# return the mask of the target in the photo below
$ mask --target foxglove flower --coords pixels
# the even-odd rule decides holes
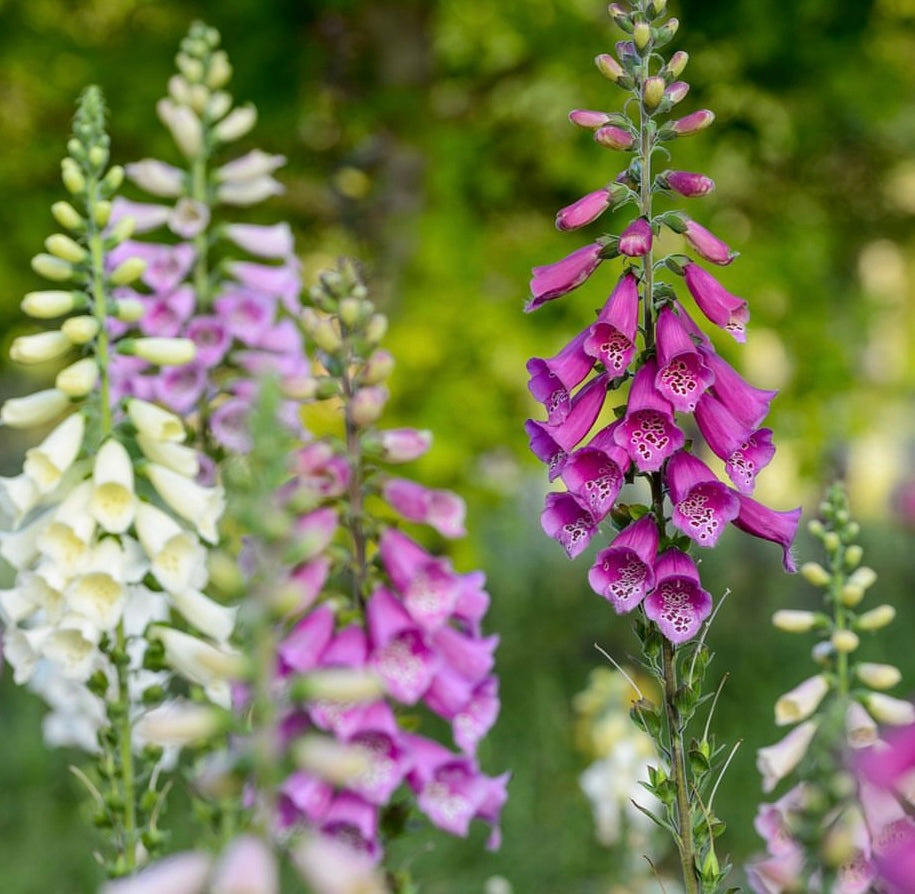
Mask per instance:
[[[637,606],[654,587],[654,566],[659,542],[657,525],[650,516],[646,516],[621,531],[609,546],[598,553],[588,575],[589,583],[594,591],[609,600],[618,614],[629,612]]]
[[[719,481],[714,474],[700,459],[685,451],[679,451],[671,457],[666,466],[665,477],[673,506],[672,524],[693,540],[699,546],[714,547],[728,523],[737,517],[740,505],[736,495]]]
[[[688,330],[681,321],[680,316],[669,307],[665,307],[658,315],[657,325],[658,370],[655,382],[656,390],[667,399],[676,410],[683,412],[693,412],[700,397],[714,381],[714,375],[706,365],[702,356],[691,338]]]
[[[745,330],[749,317],[746,301],[731,294],[716,280],[702,268],[692,262],[685,266],[684,273],[686,284],[697,305],[708,320],[726,331],[737,341],[743,343],[746,339]]]
[[[537,309],[547,302],[563,295],[575,289],[589,278],[601,263],[601,253],[603,246],[599,243],[593,243],[579,249],[564,259],[549,265],[534,268],[533,275],[530,285],[532,297],[525,309],[529,312]]]
[[[630,273],[624,275],[611,294],[598,316],[597,320],[587,331],[584,349],[591,357],[603,363],[608,372],[615,376],[622,376],[630,365],[635,352],[635,338],[637,327],[639,301],[636,278]]]

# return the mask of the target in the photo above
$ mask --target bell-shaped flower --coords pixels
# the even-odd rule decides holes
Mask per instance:
[[[187,478],[195,479],[199,470],[199,455],[194,448],[171,441],[161,441],[142,433],[137,435],[136,441],[144,455],[152,462],[166,467]]]
[[[351,792],[343,791],[337,794],[321,819],[319,827],[322,834],[335,840],[341,840],[354,845],[377,862],[381,856],[381,850],[378,834],[378,808]]]
[[[444,662],[466,679],[475,684],[479,682],[491,672],[494,664],[493,654],[499,642],[499,636],[479,637],[469,636],[450,626],[445,626],[435,633],[432,640],[435,649]]]
[[[46,494],[53,490],[76,459],[81,449],[85,432],[85,419],[82,413],[78,412],[69,416],[62,422],[37,446],[26,451],[23,471],[35,484],[41,494]]]
[[[685,225],[684,236],[696,253],[706,260],[722,266],[730,264],[736,256],[724,242],[693,220],[687,218]]]
[[[360,728],[348,740],[349,744],[357,746],[363,751],[368,765],[364,771],[346,786],[370,803],[380,806],[387,804],[395,791],[405,777],[410,764],[409,752],[401,745],[401,731],[389,706],[383,700],[369,706],[362,718]]]
[[[547,422],[551,425],[559,424],[568,416],[571,405],[570,395],[572,390],[583,381],[594,366],[594,359],[585,351],[584,344],[590,333],[586,330],[577,336],[554,357],[545,359],[535,357],[527,361],[527,368],[530,378],[528,385],[530,392],[536,400],[543,404],[548,414]]]
[[[703,196],[714,190],[715,185],[712,179],[703,174],[680,171],[668,171],[663,174],[664,179],[669,187],[682,196],[687,197],[698,197]]]
[[[280,894],[279,872],[275,855],[272,849],[262,838],[247,833],[234,838],[222,853],[213,873],[208,894]]]
[[[685,642],[695,636],[712,611],[712,596],[701,587],[698,571],[693,561],[687,554],[675,549],[668,549],[658,557],[654,567],[655,587],[643,602],[647,618],[656,622],[662,634],[675,645]]]
[[[546,534],[556,540],[562,545],[570,559],[577,557],[587,546],[597,530],[597,524],[592,516],[571,494],[551,492],[546,495],[545,507],[541,515],[541,524]]]
[[[89,504],[89,512],[105,532],[120,534],[126,532],[132,523],[136,512],[137,500],[134,490],[133,464],[125,447],[119,442],[110,438],[101,447],[96,455],[93,471],[93,489]]]
[[[24,685],[32,679],[41,657],[41,648],[43,643],[52,632],[52,628],[44,626],[30,628],[6,627],[3,632],[3,656],[6,662],[13,669],[13,680],[16,685]]]
[[[218,182],[232,181],[238,183],[256,179],[273,173],[287,161],[283,155],[273,155],[266,153],[259,149],[255,149],[223,165],[215,171],[215,176]]]
[[[430,525],[443,536],[451,538],[461,537],[465,534],[464,521],[466,506],[463,500],[451,491],[429,489],[406,479],[392,478],[385,481],[382,487],[382,493],[385,499],[397,512],[410,521]]]
[[[864,707],[856,700],[851,700],[846,711],[845,720],[846,739],[850,747],[854,749],[870,748],[879,740],[879,731],[876,723]]]
[[[218,539],[217,523],[225,506],[225,498],[222,486],[204,487],[165,467],[151,462],[146,469],[146,473],[156,490],[168,506],[180,516],[195,525],[200,536],[208,542],[215,543]]]
[[[474,756],[478,744],[491,728],[498,716],[501,707],[498,692],[498,677],[492,676],[485,679],[475,687],[469,700],[452,718],[452,727],[455,742],[466,755]]]
[[[817,709],[830,688],[829,682],[823,674],[819,674],[807,679],[791,690],[779,697],[775,704],[775,719],[776,725],[783,726],[805,720],[811,716]]]
[[[223,320],[213,315],[198,315],[188,323],[185,332],[186,336],[193,342],[196,350],[195,359],[197,363],[207,369],[211,369],[221,363],[232,343],[232,336]]]
[[[294,532],[296,536],[296,552],[300,561],[308,561],[317,557],[327,548],[336,533],[339,522],[337,510],[331,507],[322,507],[298,518],[294,524]]]
[[[636,277],[631,273],[626,273],[618,282],[599,313],[596,322],[590,326],[584,345],[587,354],[601,362],[612,377],[622,376],[627,370],[635,352],[635,337],[638,319],[639,298]]]
[[[533,268],[530,288],[532,297],[525,308],[526,312],[534,311],[547,302],[570,292],[586,281],[601,263],[602,243],[596,242],[580,248],[560,261],[551,264]]]
[[[763,777],[762,787],[764,792],[771,792],[781,780],[791,773],[804,757],[817,730],[817,721],[807,720],[796,727],[781,740],[773,745],[759,749],[757,753],[757,768]]]
[[[738,515],[733,521],[735,527],[753,536],[778,544],[783,550],[783,568],[790,573],[794,573],[797,569],[791,553],[791,548],[796,534],[801,512],[801,508],[785,511],[778,511],[770,509],[743,494],[738,494],[740,509]]]
[[[0,477],[0,513],[15,526],[40,502],[42,495],[34,480],[27,474],[23,473],[14,477]]]
[[[236,206],[245,207],[259,203],[270,197],[282,194],[286,189],[281,183],[271,176],[262,176],[255,178],[236,182],[232,181],[222,182],[217,188],[217,198],[221,203]]]
[[[185,699],[177,699],[159,705],[141,715],[134,725],[133,730],[135,745],[151,743],[164,747],[185,747],[204,743],[220,730],[221,720],[219,712],[211,706],[201,704]]]
[[[670,458],[666,466],[665,477],[673,505],[672,524],[700,546],[713,547],[725,529],[727,523],[735,519],[739,511],[739,502],[736,496],[727,486],[720,482],[706,464],[692,454],[685,451],[679,451]]]
[[[301,287],[301,281],[298,261],[290,257],[284,264],[275,266],[243,261],[230,262],[227,266],[229,272],[242,285],[280,300],[292,313],[297,312],[298,295]]]
[[[96,522],[90,511],[94,489],[93,482],[86,481],[73,489],[53,512],[49,524],[47,520],[38,536],[37,545],[43,556],[50,560],[63,575],[68,576],[79,572],[88,562],[90,555],[89,545],[96,529]]]
[[[206,583],[207,575],[206,563],[207,553],[194,535],[181,527],[171,516],[145,501],[141,501],[137,508],[135,523],[138,538],[150,562],[150,570],[162,587],[171,592],[200,588]]]
[[[282,259],[292,255],[294,251],[292,231],[286,222],[267,226],[251,224],[231,224],[224,227],[223,232],[227,238],[246,251],[259,257]]]
[[[595,592],[609,600],[618,614],[627,613],[639,605],[654,585],[654,566],[659,540],[657,525],[653,517],[647,515],[623,529],[609,546],[598,553],[588,575],[589,583]]]
[[[33,393],[29,396],[8,399],[0,407],[0,423],[12,428],[23,428],[45,424],[51,421],[63,413],[70,403],[69,396],[57,388],[53,388]]]
[[[699,308],[709,321],[728,332],[735,340],[741,343],[746,341],[745,329],[750,317],[746,301],[730,293],[710,274],[695,263],[687,263],[684,272],[687,287]]]
[[[301,876],[316,894],[387,894],[388,889],[382,871],[376,867],[370,856],[343,840],[335,840],[318,835],[308,837],[298,842],[292,854],[292,861]]]
[[[317,558],[299,565],[290,574],[286,584],[281,593],[280,604],[282,609],[294,616],[301,614],[310,608],[321,593],[330,571],[331,564],[328,556],[318,556]]]
[[[707,348],[703,350],[707,365],[711,368],[715,376],[715,384],[713,388],[716,397],[749,432],[758,428],[768,412],[772,399],[779,393],[774,390],[759,389],[750,385],[724,360],[713,350]]]
[[[145,305],[145,311],[139,322],[140,331],[146,336],[170,337],[177,336],[195,311],[195,297],[193,289],[185,284],[167,292],[148,297],[138,295],[134,293],[128,293],[126,297],[134,297]]]
[[[293,458],[293,469],[297,477],[297,486],[322,498],[334,498],[340,496],[345,492],[351,477],[350,465],[345,458],[336,454],[329,442],[315,441],[298,450]]]
[[[665,460],[682,447],[685,441],[684,433],[675,425],[672,406],[659,394],[654,384],[657,374],[657,363],[653,359],[648,361],[638,370],[631,384],[625,417],[614,431],[615,442],[627,452],[640,472],[657,472]]]
[[[581,448],[570,454],[563,468],[562,478],[570,493],[588,510],[595,521],[599,522],[609,513],[619,494],[631,463],[628,454],[616,444],[612,432],[618,423],[613,423],[597,433],[586,447]]]
[[[418,458],[426,453],[431,445],[432,439],[431,431],[408,428],[400,428],[376,431],[372,436],[376,439],[385,462],[398,464],[408,462]]]
[[[706,365],[681,318],[671,307],[666,306],[659,312],[657,320],[657,358],[658,370],[655,380],[656,389],[677,411],[692,412],[701,396],[714,380],[714,375]]]
[[[152,159],[146,159],[125,166],[128,179],[147,192],[163,198],[175,198],[184,194],[186,177],[185,172],[174,166]]]
[[[127,402],[127,411],[130,419],[139,433],[155,440],[181,443],[185,439],[186,433],[181,419],[172,413],[144,400],[133,398]]]
[[[332,639],[335,628],[335,614],[328,605],[322,604],[301,619],[279,645],[278,653],[282,667],[297,672],[304,673],[318,666],[321,655]]]
[[[65,602],[70,609],[86,619],[101,631],[112,632],[121,620],[127,597],[127,589],[123,580],[119,580],[117,575],[101,570],[91,570],[74,578],[64,592]]]
[[[226,606],[216,602],[198,590],[187,588],[169,593],[170,602],[175,608],[196,630],[220,644],[224,644],[229,638],[234,630],[238,611],[238,606]]]
[[[649,222],[643,218],[637,218],[626,227],[619,237],[619,249],[620,253],[629,257],[640,257],[651,251],[653,236],[652,228]]]
[[[187,851],[166,857],[147,866],[134,875],[108,882],[102,887],[100,894],[172,894],[204,894],[212,863],[212,857],[208,854],[196,851]]]
[[[149,232],[165,225],[168,220],[172,210],[169,206],[156,203],[137,202],[126,199],[120,196],[115,196],[112,200],[108,226],[112,227],[120,221],[128,217],[133,220],[134,232],[140,234]]]
[[[101,666],[102,657],[97,647],[97,638],[87,624],[77,624],[67,627],[61,626],[49,633],[40,644],[41,655],[53,663],[62,676],[69,680],[84,682]]]
[[[790,849],[749,862],[745,866],[748,884],[755,894],[779,894],[790,891],[803,876],[806,863],[806,855],[804,849],[795,842]]]
[[[577,229],[592,222],[602,215],[609,206],[612,200],[612,194],[609,189],[603,188],[587,194],[570,205],[563,208],[556,215],[556,228],[564,231]]]
[[[203,687],[208,698],[221,707],[228,708],[230,704],[229,682],[241,675],[244,664],[242,655],[225,647],[217,647],[199,638],[163,625],[154,625],[150,630],[150,637],[161,641],[165,650],[165,660],[175,671],[188,680]]]
[[[334,788],[324,780],[302,770],[296,770],[279,785],[278,807],[280,823],[283,828],[293,825],[304,818],[310,825],[319,820],[326,812],[333,798]]]

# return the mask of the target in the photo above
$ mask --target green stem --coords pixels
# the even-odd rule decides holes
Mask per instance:
[[[837,549],[830,556],[831,564],[830,568],[831,576],[829,587],[830,596],[834,613],[834,631],[846,630],[848,619],[842,599],[842,589],[846,579],[844,568],[844,547],[840,544]],[[849,654],[844,651],[837,651],[836,659],[837,693],[840,698],[844,700],[848,697],[850,689],[849,668]]]
[[[348,337],[348,333],[344,332],[344,362],[341,377],[344,405],[346,452],[350,466],[350,478],[348,488],[349,517],[354,553],[352,567],[354,605],[365,609],[366,554],[366,536],[363,526],[363,461],[358,427],[352,416],[352,406],[355,389],[351,373],[354,359]]]

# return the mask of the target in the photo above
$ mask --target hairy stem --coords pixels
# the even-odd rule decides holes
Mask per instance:
[[[353,541],[352,583],[354,604],[365,609],[366,551],[366,536],[363,526],[363,460],[358,426],[352,416],[352,406],[355,393],[355,385],[352,372],[354,359],[347,333],[344,333],[344,364],[341,376],[344,406],[346,449],[350,467],[350,476],[348,488],[348,506],[350,529]]]

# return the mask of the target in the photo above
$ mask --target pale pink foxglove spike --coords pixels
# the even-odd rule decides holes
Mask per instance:
[[[671,307],[666,306],[658,314],[656,326],[657,360],[659,369],[655,381],[655,386],[663,397],[668,400],[675,409],[682,412],[694,412],[699,397],[714,383],[714,374],[708,367],[693,341],[681,317]]]
[[[527,361],[527,369],[530,376],[528,387],[534,398],[543,404],[548,414],[548,424],[555,425],[562,422],[568,415],[571,405],[570,392],[584,380],[593,368],[594,360],[585,350],[585,341],[590,336],[587,330],[577,336],[554,357],[545,359],[534,357]]]
[[[629,257],[640,257],[647,254],[651,251],[653,239],[653,232],[650,223],[643,218],[638,218],[629,224],[619,237],[619,249],[620,253]]]
[[[547,302],[570,292],[586,281],[597,268],[601,262],[600,254],[603,249],[602,243],[596,242],[579,249],[561,260],[548,265],[533,268],[530,288],[532,297],[525,307],[526,312],[534,311]]]
[[[494,724],[501,707],[498,695],[498,678],[493,676],[485,679],[474,690],[469,701],[452,719],[452,725],[455,742],[466,755],[475,756],[477,746]]]
[[[301,288],[300,265],[296,259],[288,259],[283,265],[271,266],[253,262],[233,261],[226,266],[230,274],[243,285],[279,299],[292,314],[298,313],[298,296]]]
[[[332,840],[322,836],[312,836],[298,843],[292,854],[292,860],[301,876],[317,894],[387,894],[388,889],[382,871],[376,868],[372,859],[351,843]]]
[[[140,331],[145,335],[171,337],[179,335],[185,323],[193,315],[194,305],[194,292],[189,286],[183,285],[161,295],[149,296],[137,296],[145,305],[146,309],[139,322]]]
[[[657,525],[653,517],[648,515],[623,529],[608,547],[598,552],[588,575],[589,584],[597,594],[609,600],[617,614],[627,613],[639,605],[654,585],[654,565],[659,542]]]
[[[189,322],[183,335],[193,341],[196,349],[195,360],[198,364],[208,369],[218,366],[229,351],[232,341],[231,335],[227,327],[219,317],[214,315],[197,315]]]
[[[284,156],[265,153],[261,150],[255,149],[215,170],[216,179],[221,182],[231,181],[237,183],[253,180],[272,174],[280,167],[285,164],[286,160]]]
[[[112,227],[124,218],[129,217],[134,220],[134,233],[142,234],[156,229],[166,224],[173,210],[168,206],[154,203],[136,202],[117,196],[112,199],[111,213],[108,226]]]
[[[336,795],[321,820],[319,828],[323,836],[355,846],[376,862],[381,859],[381,847],[378,832],[378,808],[358,796],[344,790]]]
[[[574,559],[585,549],[597,530],[597,525],[590,512],[582,507],[570,493],[547,493],[545,507],[541,515],[541,524],[546,534],[556,540],[562,545],[570,559]]]
[[[791,890],[802,875],[806,862],[805,851],[796,843],[791,850],[748,863],[745,868],[748,882],[754,894],[782,894]]]
[[[261,838],[246,834],[237,837],[231,841],[222,854],[215,868],[209,890],[209,894],[279,894],[280,888],[278,866],[272,848]]]
[[[431,445],[432,437],[429,431],[406,428],[381,430],[375,433],[383,453],[383,457],[386,462],[398,464],[413,461],[426,453]]]
[[[108,882],[102,888],[100,894],[171,894],[204,894],[212,862],[212,856],[201,852],[187,851],[167,857],[154,863],[132,876]]]
[[[701,547],[714,547],[729,522],[736,518],[739,511],[739,503],[735,494],[725,485],[719,481],[711,470],[700,459],[682,449],[669,459],[665,471],[665,477],[673,505],[672,524]]]
[[[207,381],[206,369],[201,364],[191,363],[181,366],[164,369],[156,376],[148,378],[154,397],[166,407],[176,413],[185,414],[196,408],[206,389]]]
[[[777,726],[783,726],[805,720],[814,713],[830,689],[829,680],[822,674],[818,674],[805,680],[788,692],[779,697],[775,704],[775,721]]]
[[[738,342],[743,343],[746,339],[745,327],[750,318],[746,301],[730,293],[709,273],[695,263],[687,263],[684,274],[687,286],[701,312],[713,323],[726,331]]]
[[[713,191],[715,187],[714,181],[704,174],[681,171],[668,171],[663,175],[669,187],[679,194],[684,197],[701,197]]]
[[[309,613],[300,621],[295,626],[279,645],[278,654],[282,668],[302,673],[313,669],[319,665],[319,657],[329,644],[334,634],[335,626],[335,617],[333,611],[326,605],[321,605]]]
[[[462,499],[450,491],[428,489],[414,482],[404,479],[391,478],[382,485],[382,494],[389,504],[405,518],[411,521],[430,525],[443,536],[451,538],[461,537],[465,535],[464,521],[466,506]]]
[[[607,371],[616,378],[627,371],[635,352],[635,337],[638,319],[639,298],[636,278],[631,272],[621,278],[602,308],[595,323],[590,326],[583,348],[589,355],[603,363]]]
[[[676,549],[669,549],[658,557],[654,565],[655,587],[642,603],[647,617],[656,622],[662,634],[672,643],[676,645],[687,641],[695,636],[712,611],[712,596],[701,587],[698,571],[690,556]]]
[[[325,442],[314,442],[298,450],[294,457],[294,470],[296,474],[296,485],[325,498],[332,498],[340,496],[345,492],[351,477],[350,466],[346,459],[338,455],[330,445]]]
[[[563,231],[568,231],[578,229],[587,225],[598,219],[611,204],[613,194],[609,189],[604,188],[589,193],[570,205],[563,208],[556,215],[556,229]]]
[[[145,159],[138,162],[125,165],[126,176],[143,190],[153,195],[164,198],[176,198],[183,195],[186,188],[187,176],[184,171],[176,167],[154,159]]]
[[[218,316],[228,330],[232,337],[249,346],[255,346],[273,324],[276,314],[277,303],[275,298],[252,290],[242,288],[238,289],[225,288],[213,304]]]
[[[759,804],[754,822],[754,827],[758,834],[764,839],[768,853],[775,855],[788,853],[798,847],[797,842],[790,836],[790,826],[792,817],[804,809],[809,801],[809,790],[804,783],[796,785],[775,802]]]
[[[700,347],[707,364],[715,374],[715,383],[713,390],[717,398],[748,431],[756,430],[768,413],[771,402],[778,392],[774,390],[757,389],[748,383],[735,370],[712,349]]]
[[[187,243],[179,243],[173,246],[139,242],[128,240],[110,251],[105,259],[109,269],[114,269],[123,262],[131,258],[139,258],[147,263],[141,280],[156,293],[166,293],[178,287],[187,275],[195,261],[196,253],[194,247]]]
[[[721,240],[705,228],[700,225],[693,220],[687,219],[683,234],[696,253],[709,262],[724,266],[729,265],[737,255]]]
[[[735,527],[753,536],[778,544],[783,550],[783,567],[789,574],[797,571],[791,550],[801,514],[801,508],[787,511],[776,511],[764,506],[747,496],[737,493],[740,504],[740,511],[733,523]]]
[[[265,176],[239,182],[227,181],[218,185],[216,196],[218,201],[223,204],[241,207],[246,207],[257,204],[271,197],[283,194],[286,188],[273,177]]]

